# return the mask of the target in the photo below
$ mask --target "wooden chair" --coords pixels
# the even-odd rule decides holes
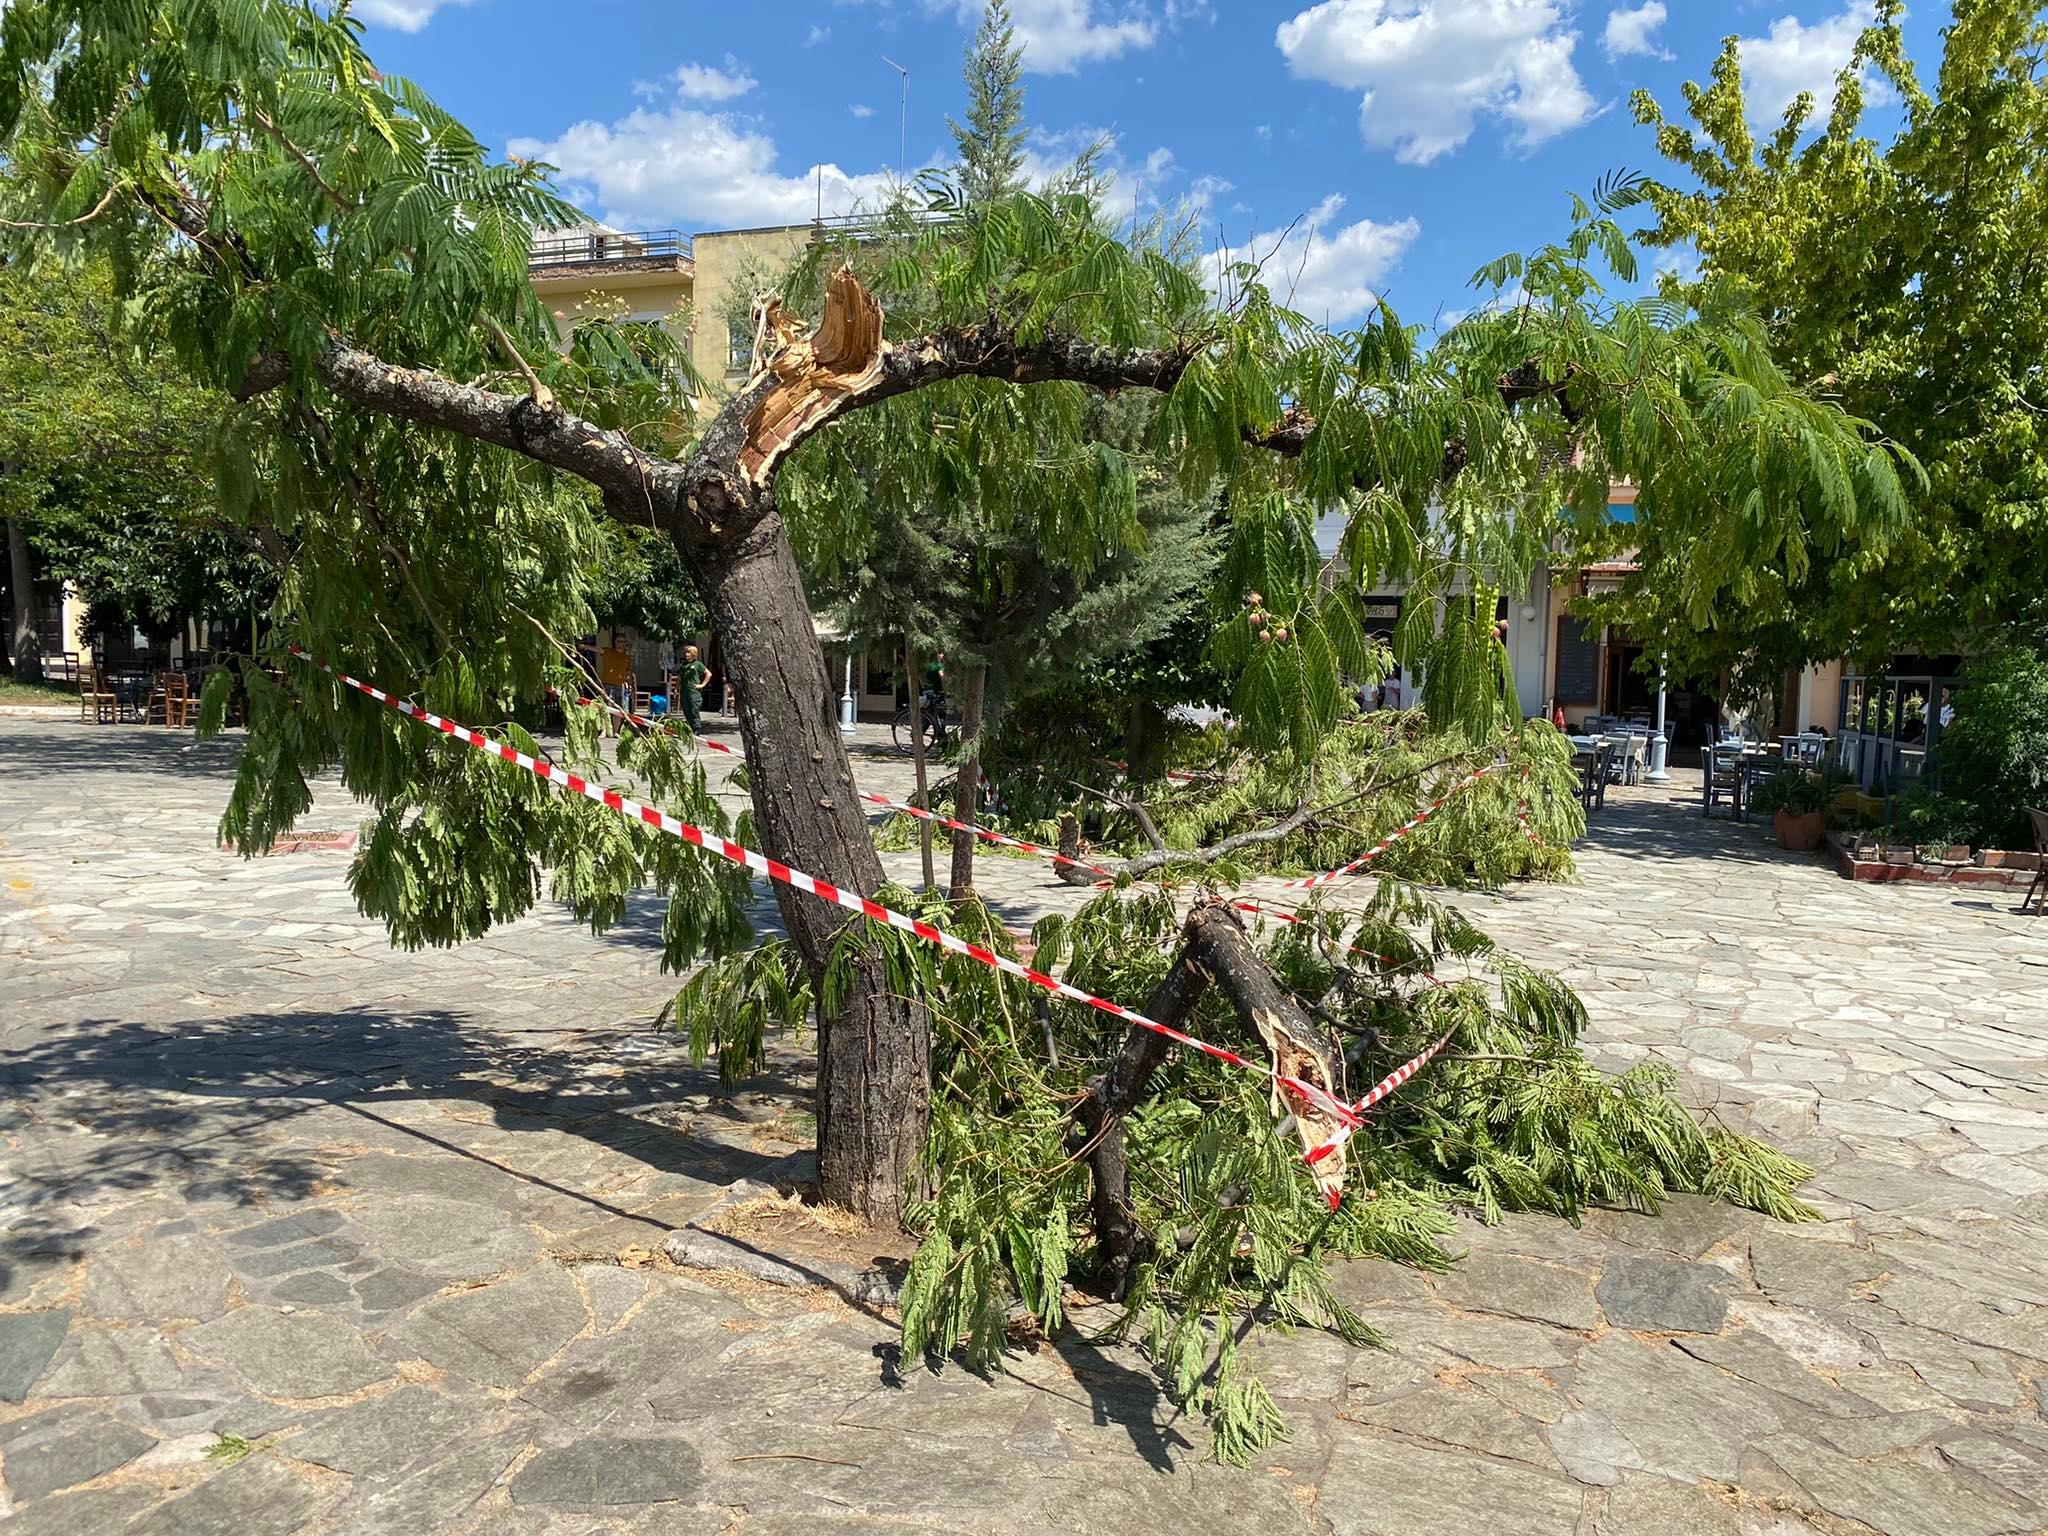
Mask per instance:
[[[117,723],[119,716],[119,700],[113,687],[102,668],[95,665],[81,670],[79,681],[81,723]]]
[[[2023,914],[2031,902],[2035,908],[2035,916],[2048,914],[2048,811],[2029,807],[2026,812],[2032,828],[2037,852],[2037,866],[2035,875],[2021,904],[2020,910]]]
[[[1594,750],[1584,772],[1580,790],[1582,807],[1589,814],[1604,807],[1604,798],[1614,751],[1612,744],[1603,739]]]
[[[145,715],[145,722],[163,725],[168,728],[187,728],[192,722],[194,705],[189,680],[183,672],[168,670],[157,674]]]
[[[1724,744],[1708,748],[1705,761],[1703,814],[1711,817],[1717,804],[1725,801],[1732,815],[1739,820],[1745,815],[1746,775],[1739,748]]]

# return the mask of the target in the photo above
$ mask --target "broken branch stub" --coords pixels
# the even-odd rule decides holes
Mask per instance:
[[[812,427],[880,378],[884,351],[881,303],[865,290],[849,267],[841,267],[828,282],[822,320],[815,333],[808,333],[801,319],[772,295],[757,305],[755,331],[757,343],[756,374],[771,373],[781,382],[750,412],[738,465],[752,486],[766,487],[780,457]]]

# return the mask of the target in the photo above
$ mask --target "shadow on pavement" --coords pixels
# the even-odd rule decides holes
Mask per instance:
[[[325,1124],[296,1147],[276,1134],[304,1115],[339,1109],[362,1123],[361,1141],[409,1139],[591,1207],[594,1217],[645,1218],[521,1167],[498,1137],[490,1156],[419,1124],[409,1102],[459,1100],[485,1107],[500,1130],[547,1129],[581,1138],[661,1171],[721,1185],[755,1173],[778,1159],[652,1119],[649,1111],[718,1094],[717,1072],[668,1061],[594,1056],[587,1048],[478,1037],[446,1011],[396,1012],[363,1007],[343,1012],[283,1011],[159,1026],[91,1018],[9,1051],[0,1079],[16,1117],[89,1134],[42,1135],[12,1163],[8,1205],[17,1220],[0,1238],[0,1289],[18,1266],[46,1260],[85,1235],[67,1228],[63,1209],[109,1193],[176,1186],[188,1200],[256,1205],[307,1198],[332,1170],[320,1149],[346,1137]],[[732,1091],[800,1101],[799,1086],[778,1072],[739,1085]],[[733,1110],[714,1105],[697,1116],[727,1114],[738,1128],[748,1123]]]
[[[73,721],[37,720],[33,728],[7,732],[6,753],[13,771],[28,775],[54,775],[68,773],[153,773],[195,778],[232,779],[244,736],[238,729],[208,742],[199,742],[191,729],[172,730],[161,726],[85,724]]]

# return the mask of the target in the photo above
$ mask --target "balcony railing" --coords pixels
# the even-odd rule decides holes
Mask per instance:
[[[625,232],[586,232],[554,236],[534,242],[529,253],[529,270],[620,262],[673,263],[689,259],[692,253],[690,238],[677,229]]]

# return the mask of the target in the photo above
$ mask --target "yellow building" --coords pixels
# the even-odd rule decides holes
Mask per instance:
[[[694,370],[705,386],[698,407],[708,414],[749,373],[751,338],[746,316],[758,289],[771,284],[801,255],[819,229],[815,223],[685,235],[680,230],[622,231],[595,223],[538,237],[529,254],[529,269],[535,293],[551,308],[564,335],[587,316],[664,323],[685,345]]]
[[[775,286],[823,227],[815,223],[687,234],[677,230],[624,231],[593,223],[537,237],[528,257],[535,293],[549,306],[565,339],[579,319],[594,317],[664,323],[683,342],[702,388],[695,400],[706,416],[744,383],[751,370],[750,306],[759,291]],[[847,666],[847,637],[816,621],[837,696],[831,702],[832,712],[843,717],[849,697],[854,711],[887,720],[904,695],[895,643],[860,648]],[[664,669],[663,647],[626,629],[606,629],[598,641],[629,651],[642,684],[657,686]],[[716,676],[706,703],[716,707],[724,681],[716,636],[702,635],[697,640]]]

